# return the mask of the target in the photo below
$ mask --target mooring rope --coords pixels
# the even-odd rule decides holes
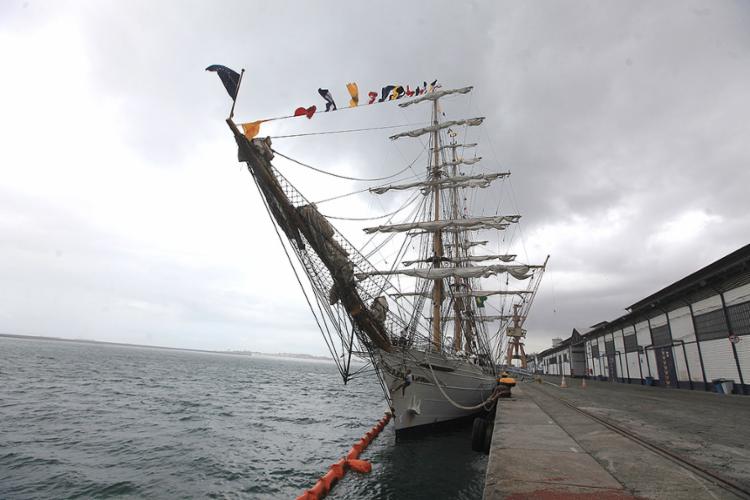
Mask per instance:
[[[461,405],[452,400],[443,389],[440,385],[434,372],[431,364],[427,358],[424,359],[429,368],[432,374],[435,384],[438,388],[445,399],[456,408],[469,411],[473,410],[477,410],[484,407],[490,401],[497,398],[494,391],[486,400],[479,404],[474,406],[469,407]]]

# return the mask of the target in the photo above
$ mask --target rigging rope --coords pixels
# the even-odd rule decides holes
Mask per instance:
[[[302,291],[309,308],[315,320],[327,346],[333,358],[340,375],[345,379],[346,375],[342,367],[339,362],[337,354],[325,334],[323,328],[310,300],[306,290],[293,263],[292,259],[281,235],[275,219],[274,219],[267,201],[263,195],[257,179],[251,172],[251,176],[260,194],[269,217],[271,221],[280,243],[288,260],[289,264]]]
[[[368,221],[381,219],[395,215],[403,210],[412,204],[416,199],[416,197],[395,211],[390,213],[379,216],[371,217],[363,217],[359,218],[353,217],[340,217],[323,214],[322,215],[327,218],[331,219],[349,221]]]
[[[369,191],[369,188],[366,188],[352,192],[336,196],[318,201],[313,202],[313,204],[318,205],[325,202],[332,201],[339,199]]]
[[[341,175],[318,168],[312,166],[294,159],[281,153],[272,148],[272,152],[282,157],[299,165],[323,174],[347,180],[368,182],[385,180],[390,179],[399,175],[407,170],[412,166],[414,162],[401,170],[389,176],[376,178],[360,178]]]
[[[306,133],[286,135],[276,136],[271,136],[272,139],[294,138],[297,137],[321,135],[329,135],[356,132],[391,129],[410,126],[423,125],[423,122],[416,122],[414,123],[410,123],[390,126],[374,127],[329,131]]]

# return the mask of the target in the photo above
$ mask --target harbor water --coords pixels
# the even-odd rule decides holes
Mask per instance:
[[[380,387],[373,375],[353,380],[344,386],[333,363],[59,341],[0,338],[0,498],[294,498],[308,488],[381,417],[386,407]],[[470,425],[398,439],[390,424],[361,457],[372,462],[373,472],[365,475],[349,472],[328,498],[430,498],[481,499],[487,457],[470,450]]]

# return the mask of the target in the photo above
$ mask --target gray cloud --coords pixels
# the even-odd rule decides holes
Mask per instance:
[[[194,346],[280,349],[291,340],[308,352],[323,351],[250,182],[240,188],[233,143],[222,122],[229,105],[216,77],[202,71],[212,62],[248,69],[236,112],[240,121],[287,114],[299,105],[321,104],[317,87],[331,88],[341,107],[348,98],[343,84],[357,80],[363,93],[386,83],[438,78],[447,86],[476,85],[471,97],[445,101],[447,115],[487,115],[484,127],[467,133],[479,142],[484,168],[512,169],[512,183],[477,194],[477,205],[487,211],[522,212],[522,231],[505,236],[523,256],[538,262],[551,252],[550,270],[528,323],[531,349],[544,347],[550,338],[619,315],[627,305],[747,243],[749,225],[747,119],[750,115],[749,8],[742,2],[492,2],[368,5],[345,3],[242,2],[198,3],[176,2],[16,2],[0,5],[0,35],[17,51],[29,51],[28,68],[38,68],[52,93],[57,82],[78,82],[88,90],[76,103],[83,116],[101,116],[102,122],[73,138],[81,149],[91,140],[105,141],[113,156],[99,159],[121,171],[133,164],[132,212],[104,228],[97,212],[120,214],[116,189],[88,176],[80,163],[91,166],[92,157],[68,151],[0,151],[1,234],[4,307],[0,311],[0,330]],[[418,156],[419,143],[390,143],[389,131],[276,140],[279,150],[324,168],[373,177],[398,170]],[[424,122],[424,111],[383,106],[267,126],[268,133],[280,134]],[[51,61],[28,47],[48,42],[57,32],[70,37],[59,41],[81,49],[81,54],[65,54],[50,45],[50,57],[82,61],[83,74],[43,73]],[[54,119],[55,127],[13,129],[9,145],[62,132],[67,118],[53,104],[33,111],[40,121]],[[359,188],[351,182],[319,182],[297,167],[286,165],[284,171],[317,199]],[[342,213],[352,206],[385,212],[398,206],[400,197],[361,197],[326,206],[326,213]],[[48,162],[69,171],[78,184],[43,190],[27,172],[49,168]],[[5,66],[2,79],[19,83],[29,72]],[[279,266],[277,273],[253,280],[267,261]],[[21,107],[6,121],[27,120]],[[12,96],[33,103],[34,95]],[[234,248],[222,253],[220,241]]]

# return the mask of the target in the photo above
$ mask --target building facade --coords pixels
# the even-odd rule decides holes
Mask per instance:
[[[732,381],[730,385],[723,385],[738,394],[750,394],[750,244],[736,251],[628,307],[628,313],[612,321],[599,323],[583,335],[574,329],[571,337],[536,356],[535,370],[551,375],[584,376],[626,383],[636,383],[686,389],[714,390],[720,381]]]

